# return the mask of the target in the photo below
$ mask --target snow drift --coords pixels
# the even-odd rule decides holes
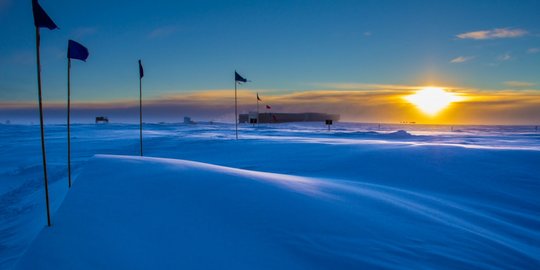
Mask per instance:
[[[539,268],[540,237],[537,199],[521,199],[523,211],[510,211],[517,205],[500,200],[492,204],[487,200],[467,201],[471,196],[460,197],[457,192],[441,193],[439,188],[451,186],[444,179],[430,178],[424,188],[410,189],[384,184],[373,184],[357,176],[351,181],[259,172],[183,160],[100,155],[90,160],[77,179],[55,216],[53,227],[43,229],[18,264],[15,269],[359,269],[374,268],[415,269]],[[484,183],[470,183],[470,190],[477,190],[479,185],[490,185],[488,180]],[[497,190],[508,195],[512,190]]]

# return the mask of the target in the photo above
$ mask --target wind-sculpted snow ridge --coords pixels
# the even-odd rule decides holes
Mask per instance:
[[[56,214],[52,228],[44,228],[17,265],[16,269],[491,269],[538,269],[540,265],[540,224],[538,199],[534,195],[539,183],[530,183],[532,191],[511,194],[520,190],[498,179],[494,180],[448,183],[445,177],[428,179],[409,184],[403,179],[394,179],[402,185],[371,183],[370,179],[352,175],[349,180],[298,176],[239,169],[183,160],[126,156],[98,155],[88,162]]]

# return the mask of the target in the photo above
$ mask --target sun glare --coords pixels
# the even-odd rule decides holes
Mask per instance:
[[[423,112],[429,115],[434,116],[442,110],[449,106],[453,102],[460,101],[462,98],[454,94],[446,91],[441,88],[431,87],[427,87],[417,91],[415,94],[413,94],[405,97],[406,100],[413,104],[417,107]]]

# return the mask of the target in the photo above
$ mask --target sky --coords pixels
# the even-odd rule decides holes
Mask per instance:
[[[107,115],[114,121],[138,121],[138,59],[142,59],[145,70],[143,82],[145,122],[181,121],[185,115],[197,120],[234,122],[234,69],[252,82],[239,86],[239,112],[255,111],[255,92],[276,112],[320,112],[340,114],[343,121],[396,123],[406,121],[439,124],[540,124],[540,21],[537,15],[540,1],[309,1],[170,1],[40,0],[41,5],[61,29],[52,31],[41,29],[41,56],[46,123],[64,122],[67,91],[67,39],[73,39],[85,45],[91,53],[87,62],[74,61],[72,67],[72,96],[74,121],[89,122],[97,115]],[[37,122],[37,103],[35,35],[30,0],[0,0],[0,121]],[[435,115],[427,115],[404,98],[427,86],[440,87],[464,98]]]

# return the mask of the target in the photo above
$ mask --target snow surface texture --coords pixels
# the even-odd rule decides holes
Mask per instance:
[[[92,125],[76,126],[74,144],[76,181],[59,210],[53,216],[54,227],[43,229],[17,266],[21,269],[113,269],[121,268],[272,269],[279,267],[290,269],[434,268],[441,269],[536,269],[540,267],[540,209],[538,165],[540,161],[540,136],[528,127],[459,127],[460,132],[449,133],[449,127],[432,127],[404,132],[386,126],[379,128],[340,124],[331,133],[316,125],[288,125],[262,126],[258,130],[245,126],[241,131],[242,140],[235,141],[229,125],[147,125],[145,135],[145,153],[154,156],[188,159],[227,166],[223,167],[189,161],[119,156],[99,156],[86,162],[94,153],[137,154],[137,126],[115,125],[96,127]],[[6,269],[14,263],[45,223],[39,179],[40,166],[37,154],[31,165],[18,171],[2,166],[2,183],[5,190],[1,192],[0,255]],[[51,197],[56,207],[63,201],[66,187],[63,126],[49,128],[53,179]],[[5,164],[17,164],[18,155],[8,155],[16,148],[5,142],[31,140],[24,136],[2,138]],[[32,142],[22,143],[22,150],[32,151],[39,138],[32,138]],[[1,127],[4,131],[21,132],[35,127]],[[37,180],[26,180],[30,171],[36,174]]]

